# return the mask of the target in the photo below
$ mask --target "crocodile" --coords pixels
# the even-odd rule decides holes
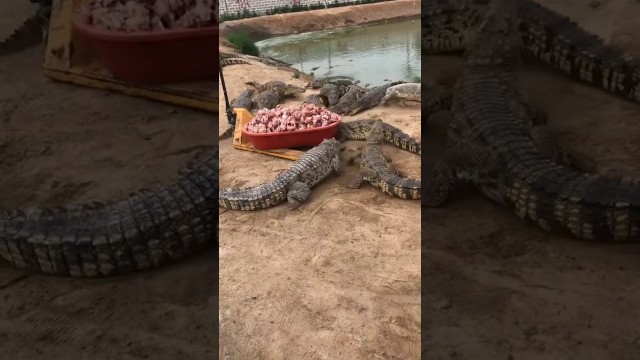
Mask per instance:
[[[283,81],[274,81],[270,81],[266,83],[262,84],[252,81],[245,84],[253,87],[260,93],[265,91],[270,90],[277,92],[281,100],[287,97],[295,96],[297,94],[304,93],[306,90],[300,87],[284,83]]]
[[[8,55],[37,45],[45,41],[48,31],[49,18],[51,10],[51,1],[36,1],[34,0],[30,3],[35,3],[39,5],[38,7],[29,6],[25,4],[25,15],[23,22],[9,34],[0,34],[0,56]]]
[[[275,90],[265,90],[254,95],[251,99],[253,103],[253,108],[258,110],[265,109],[274,109],[281,101],[280,93],[279,95]]]
[[[357,85],[350,85],[345,93],[334,106],[330,107],[329,110],[338,114],[342,114],[353,105],[356,101],[362,97],[366,90]]]
[[[219,205],[228,209],[249,211],[268,208],[287,201],[292,209],[297,209],[308,199],[312,188],[333,173],[340,174],[342,167],[339,155],[341,150],[341,143],[334,139],[325,139],[319,145],[306,152],[288,169],[279,174],[274,181],[247,188],[221,190],[219,194]]]
[[[241,93],[238,97],[232,100],[231,104],[231,108],[243,108],[249,110],[253,109],[254,103],[252,99],[255,93],[255,89],[247,89]]]
[[[313,104],[317,106],[322,108],[326,108],[328,103],[328,100],[323,96],[315,94],[311,94],[304,100],[303,104]]]
[[[241,55],[239,54],[223,52],[219,52],[219,58],[220,60],[229,59],[237,59],[241,58]]]
[[[309,82],[307,85],[308,88],[317,89],[322,88],[326,84],[332,84],[342,86],[349,86],[358,84],[359,82],[347,77],[333,76],[335,77],[328,77],[315,79]]]
[[[230,59],[245,59],[257,61],[263,63],[267,65],[274,66],[289,67],[292,65],[269,57],[255,56],[250,55],[246,54],[240,54],[223,52],[219,52],[219,60]]]
[[[343,90],[340,85],[328,83],[323,85],[320,91],[319,95],[327,98],[330,107],[336,105],[340,99],[343,94]]]
[[[217,211],[215,207],[218,191],[218,151],[216,147],[196,156],[171,184],[148,189],[141,189],[118,201],[72,204],[60,207],[14,209],[0,212],[0,256],[22,270],[40,273],[78,277],[101,277],[129,273],[157,267],[181,259],[210,245],[217,240]]]
[[[386,105],[387,102],[392,99],[401,99],[404,101],[412,101],[421,102],[422,83],[403,83],[387,88],[385,96],[380,100],[380,105]]]
[[[349,108],[344,112],[352,116],[375,106],[379,104],[383,97],[385,96],[386,92],[389,87],[404,83],[404,81],[399,81],[395,82],[391,82],[374,88],[368,91]]]
[[[546,65],[580,82],[593,86],[618,97],[635,102],[640,102],[640,58],[631,55],[618,47],[606,44],[603,39],[585,30],[569,18],[539,4],[532,0],[519,0],[520,9],[518,15],[522,46],[521,50],[523,57]],[[424,54],[433,54],[463,51],[473,28],[479,24],[487,7],[487,0],[468,0],[456,3],[452,0],[429,0],[422,3],[423,8],[422,17],[423,36],[422,49]]]
[[[380,120],[376,119],[359,119],[361,120],[344,121],[340,123],[336,136],[339,141],[352,140],[366,140],[374,124]],[[389,124],[382,122],[384,141],[401,149],[421,156],[421,143],[399,129]]]
[[[454,184],[459,181],[471,182],[486,197],[511,209],[519,218],[535,223],[544,230],[563,232],[578,238],[591,240],[632,241],[640,240],[640,181],[587,173],[553,160],[541,150],[529,131],[534,120],[515,84],[515,72],[521,56],[519,27],[517,19],[518,3],[508,0],[494,0],[482,24],[466,46],[464,70],[454,89],[452,101],[448,148],[445,155],[436,161],[432,168],[427,170],[424,206],[439,207],[445,202]]]
[[[251,65],[249,62],[242,60],[238,58],[226,58],[228,59],[224,59],[220,60],[220,66],[223,67],[229,66],[232,65]]]
[[[420,180],[404,177],[390,166],[388,159],[383,152],[382,144],[385,137],[383,123],[381,120],[375,120],[371,127],[371,130],[367,137],[364,147],[361,152],[351,159],[351,161],[358,160],[360,164],[360,172],[347,186],[351,188],[360,188],[365,181],[366,181],[386,194],[403,199],[420,200],[421,196],[421,185]]]

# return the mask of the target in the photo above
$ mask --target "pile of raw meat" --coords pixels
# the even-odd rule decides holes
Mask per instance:
[[[79,11],[85,23],[96,27],[114,31],[130,32],[147,31],[154,31],[183,28],[197,28],[215,25],[218,21],[217,0],[85,0],[80,7]]]
[[[312,104],[305,104],[301,107],[295,107],[283,108],[279,105],[274,109],[263,109],[258,111],[256,115],[249,123],[245,125],[245,131],[255,133],[268,133],[287,132],[299,130],[310,129],[327,126],[341,120],[341,116]]]

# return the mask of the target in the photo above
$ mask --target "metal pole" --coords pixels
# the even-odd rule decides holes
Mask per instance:
[[[226,107],[225,111],[227,118],[228,123],[231,127],[235,126],[236,120],[236,115],[231,108],[229,101],[223,74],[222,70],[222,66],[219,59],[219,73],[225,101],[225,105]]]

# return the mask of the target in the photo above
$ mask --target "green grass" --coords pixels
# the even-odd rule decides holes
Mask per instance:
[[[230,43],[232,43],[237,50],[244,54],[256,56],[260,55],[259,49],[247,33],[242,31],[238,31],[230,34],[227,38]]]

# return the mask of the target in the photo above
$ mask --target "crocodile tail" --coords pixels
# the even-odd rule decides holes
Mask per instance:
[[[218,201],[219,206],[229,209],[236,210],[250,211],[268,208],[279,204],[287,200],[287,192],[284,186],[279,186],[277,180],[272,182],[266,183],[251,187],[232,189],[224,189],[219,192]]]
[[[205,159],[199,156],[182,171],[174,183],[166,187],[158,186],[152,190],[139,190],[121,201],[109,203],[95,203],[57,208],[13,210],[0,215],[0,256],[18,268],[34,272],[79,277],[98,277],[128,273],[160,266],[166,263],[178,260],[215,241],[217,234],[217,210],[215,206],[218,190],[218,149],[213,149]]]
[[[640,181],[620,178],[616,178],[595,174],[588,174],[547,161],[527,171],[527,174],[522,174],[523,181],[515,181],[506,187],[505,196],[506,202],[512,206],[518,217],[536,222],[542,229],[563,231],[581,239],[592,240],[627,241],[640,241]]]

